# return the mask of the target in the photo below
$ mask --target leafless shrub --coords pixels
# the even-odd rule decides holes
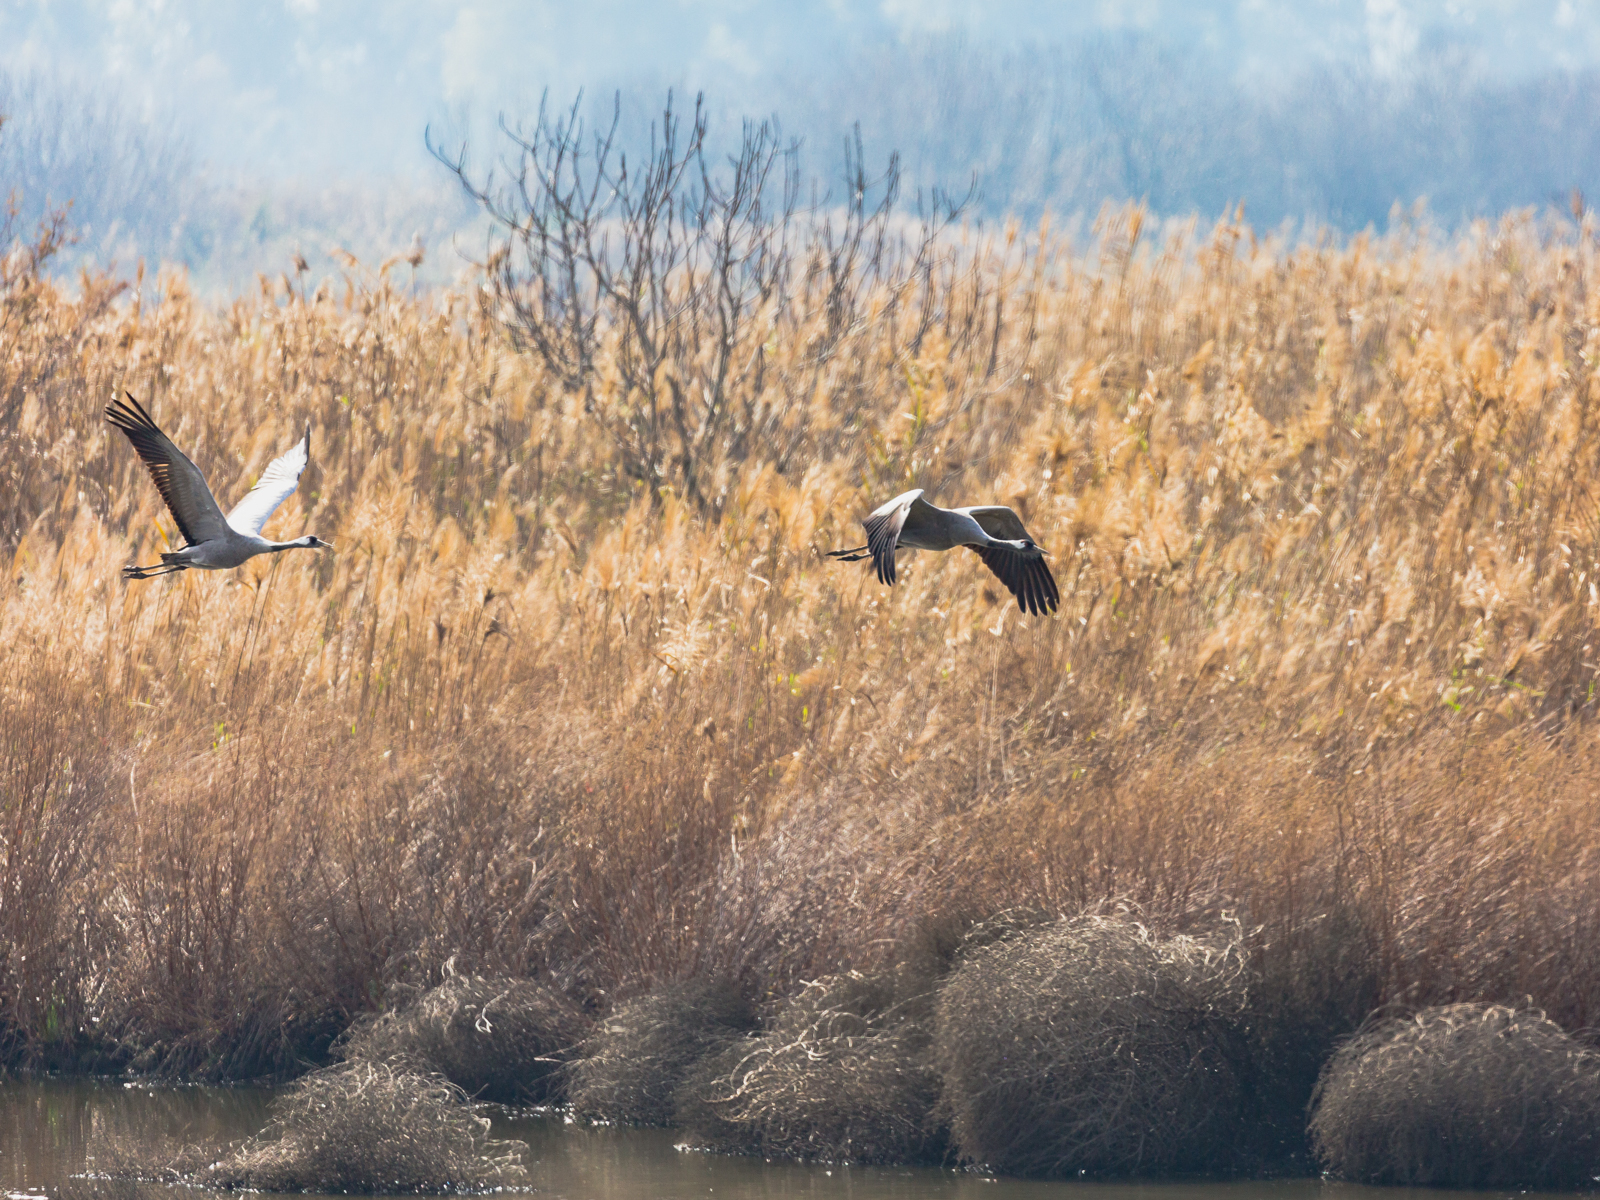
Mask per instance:
[[[545,983],[522,979],[455,976],[409,1001],[356,1025],[343,1041],[339,1051],[350,1062],[400,1061],[439,1073],[477,1099],[511,1103],[540,1103],[559,1098],[563,1087],[561,1068],[571,1057],[586,1028],[586,1017],[568,997]]]
[[[1008,1173],[1044,1176],[1150,1174],[1206,1171],[1227,1163],[1244,1114],[1240,1018],[1246,998],[1244,969],[1236,944],[1181,937],[1162,939],[1126,919],[1088,915],[1017,933],[969,952],[940,991],[934,1047],[955,1149],[963,1159]]]
[[[124,263],[146,254],[153,259],[172,258],[196,247],[184,244],[191,210],[204,195],[204,185],[176,124],[145,115],[98,89],[87,89],[68,75],[0,69],[0,112],[9,118],[0,143],[0,194],[14,189],[26,223],[45,225],[68,203],[82,243],[75,267],[120,258]]]
[[[1600,1055],[1566,1033],[1541,1012],[1467,1003],[1426,1009],[1412,1017],[1384,1020],[1346,1042],[1330,1060],[1319,1083],[1310,1124],[1315,1149],[1327,1169],[1344,1178],[1378,1184],[1480,1188],[1566,1188],[1591,1186],[1600,1169]]]
[[[692,1140],[715,1150],[834,1161],[897,1162],[921,1159],[939,1148],[939,1132],[931,1116],[937,1093],[937,1078],[927,1060],[927,1030],[914,1016],[925,1007],[922,996],[903,996],[894,975],[865,976],[851,973],[815,981],[782,1007],[767,1032],[735,1042],[697,1067],[679,1093],[678,1116]]]
[[[453,157],[433,148],[494,223],[487,269],[492,310],[518,347],[537,356],[554,380],[599,419],[613,445],[620,475],[650,492],[668,485],[702,511],[720,511],[727,495],[717,465],[759,455],[786,472],[810,431],[795,411],[822,386],[840,395],[855,389],[829,385],[827,367],[840,347],[866,324],[907,322],[904,343],[913,353],[940,316],[930,286],[943,258],[938,239],[966,205],[935,192],[910,228],[895,219],[900,167],[893,155],[881,181],[868,176],[858,138],[847,146],[843,202],[831,213],[821,196],[803,213],[797,143],[784,143],[775,122],[747,123],[727,171],[718,170],[702,97],[685,123],[669,95],[645,152],[631,160],[619,143],[620,98],[610,126],[590,131],[577,105],[553,116],[543,104],[531,127],[501,125],[512,147],[505,171],[474,178],[463,147]],[[810,324],[806,353],[797,373],[783,370],[767,348],[772,338]]]
[[[590,1120],[667,1126],[673,1122],[675,1095],[687,1074],[702,1060],[753,1027],[756,1017],[737,985],[722,978],[703,978],[672,984],[619,1005],[584,1045],[582,1056],[571,1066],[568,1098],[574,1115]]]
[[[360,1062],[327,1068],[299,1080],[279,1101],[265,1131],[220,1161],[189,1174],[189,1180],[214,1188],[250,1190],[375,1193],[463,1193],[525,1185],[521,1143],[489,1139],[489,1121],[472,1114],[462,1090],[439,1076],[380,1063]]]

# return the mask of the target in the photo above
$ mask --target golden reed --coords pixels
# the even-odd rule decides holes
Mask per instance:
[[[909,297],[879,299],[822,361],[808,350],[829,314],[817,297],[743,327],[764,437],[737,456],[705,447],[698,504],[619,469],[616,442],[634,410],[602,356],[590,396],[569,395],[509,343],[472,287],[422,298],[358,268],[310,296],[285,277],[210,309],[174,274],[130,288],[99,276],[61,287],[20,268],[6,276],[0,350],[0,1050],[10,1063],[114,1060],[214,1077],[296,1069],[395,984],[436,982],[443,968],[549,977],[593,1010],[658,982],[719,971],[775,996],[822,972],[881,963],[909,940],[1016,907],[1065,911],[1121,903],[1167,931],[1238,919],[1270,993],[1305,1020],[1345,1029],[1380,1002],[1533,1001],[1569,1028],[1594,1022],[1600,997],[1600,845],[1594,679],[1600,668],[1600,302],[1594,226],[1516,215],[1441,250],[1413,231],[1291,248],[1230,220],[1198,240],[1191,224],[1156,246],[1136,208],[1103,214],[1094,252],[1079,256],[1051,236],[970,238]],[[177,536],[153,487],[100,408],[128,388],[230,499],[311,420],[313,463],[269,530],[284,538],[314,527],[337,551],[131,585],[118,575]],[[1052,554],[1063,611],[1030,619],[965,555],[911,557],[893,591],[819,553],[857,540],[858,516],[914,481],[940,497],[1013,504]],[[886,315],[909,304],[934,317],[913,347]]]

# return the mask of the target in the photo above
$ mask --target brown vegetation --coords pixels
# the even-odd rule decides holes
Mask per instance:
[[[169,1130],[152,1129],[148,1111],[131,1118],[111,1107],[97,1110],[87,1149],[87,1175],[70,1182],[70,1195],[149,1195],[143,1184],[186,1184],[208,1189],[353,1193],[464,1193],[525,1188],[522,1142],[491,1139],[489,1121],[473,1112],[465,1093],[440,1075],[401,1064],[362,1062],[333,1066],[304,1075],[275,1096],[261,1132],[243,1141],[224,1142],[216,1129],[168,1120]],[[215,1093],[204,1100],[214,1113],[219,1101]]]
[[[1188,937],[1158,939],[1128,920],[1089,915],[1016,932],[966,954],[940,992],[934,1045],[955,1151],[965,1160],[1005,1173],[1054,1176],[1202,1173],[1237,1168],[1246,1130],[1249,1058],[1244,1030],[1249,989],[1236,940],[1210,944]]]
[[[930,999],[925,978],[851,972],[812,981],[776,1010],[767,1028],[757,1036],[732,1040],[718,1053],[706,1056],[687,1076],[676,1097],[676,1116],[693,1144],[720,1151],[830,1161],[881,1163],[916,1161],[942,1150],[942,1132],[933,1115],[939,1082],[929,1057],[925,1017]]]
[[[1379,1022],[1338,1049],[1320,1082],[1310,1128],[1316,1149],[1326,1168],[1339,1176],[1368,1183],[1473,1188],[1591,1188],[1600,1163],[1600,1056],[1536,1011],[1460,1003]]]
[[[462,1091],[435,1074],[407,1071],[382,1064],[356,1063],[322,1069],[298,1080],[279,1097],[265,1131],[220,1159],[184,1172],[182,1179],[216,1189],[282,1192],[363,1193],[472,1193],[526,1185],[522,1143],[490,1139],[488,1120],[473,1114]]]
[[[627,331],[599,319],[586,368],[569,380],[507,341],[504,273],[480,291],[415,298],[358,268],[308,294],[279,276],[218,312],[197,304],[178,277],[59,286],[19,267],[0,299],[0,1048],[10,1064],[73,1063],[90,1054],[193,1077],[301,1071],[359,1016],[459,972],[544,980],[592,1015],[671,980],[720,975],[766,1004],[825,974],[882,968],[913,938],[951,944],[967,924],[1008,908],[1072,914],[1109,900],[1131,905],[1160,937],[1240,921],[1270,1042],[1303,1101],[1331,1044],[1381,1002],[1533,1001],[1570,1029],[1600,1012],[1600,852],[1595,809],[1600,383],[1594,228],[1514,217],[1440,250],[1410,233],[1289,249],[1233,222],[1150,246],[1138,210],[1106,213],[1094,252],[1080,257],[1048,235],[912,237],[841,292],[837,257],[793,227],[772,248],[793,257],[782,286],[753,297],[715,353],[656,311],[678,339],[643,375]],[[314,462],[268,532],[318,530],[338,553],[130,586],[117,573],[176,535],[138,464],[99,417],[103,403],[129,388],[231,499],[310,419]],[[909,558],[894,591],[821,559],[876,501],[916,481],[943,497],[1013,503],[1053,555],[1063,609],[1053,620],[1020,616],[973,563],[953,555]]]
[[[597,1122],[666,1126],[674,1123],[678,1090],[689,1074],[700,1062],[755,1027],[755,1016],[737,984],[730,980],[699,978],[675,983],[618,1004],[593,1034],[571,1066],[567,1099],[576,1118]]]
[[[524,979],[450,976],[438,986],[408,999],[400,988],[390,995],[385,1010],[356,1023],[340,1040],[335,1051],[351,1062],[393,1063],[440,1074],[476,1100],[513,1104],[543,1103],[562,1096],[562,1066],[572,1058],[588,1024],[583,1013],[563,992],[546,984]]]

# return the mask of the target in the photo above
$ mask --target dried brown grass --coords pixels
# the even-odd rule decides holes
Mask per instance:
[[[563,1066],[573,1058],[589,1024],[583,1011],[558,989],[534,980],[451,976],[438,986],[358,1023],[341,1038],[337,1051],[350,1062],[403,1063],[410,1068],[436,1072],[475,1099],[508,1104],[539,1104],[561,1098],[564,1092]]]
[[[1045,1176],[1194,1174],[1236,1169],[1247,1129],[1250,1068],[1247,1046],[1248,976],[1235,939],[1158,938],[1125,917],[1086,916],[995,935],[980,925],[968,952],[940,991],[934,1045],[955,1152],[966,1161],[1006,1173]]]
[[[737,986],[724,978],[702,978],[676,982],[617,1005],[591,1036],[570,1069],[568,1099],[574,1116],[594,1122],[666,1126],[674,1123],[678,1090],[697,1065],[755,1027],[755,1014]]]
[[[490,1139],[488,1120],[473,1114],[462,1091],[436,1074],[398,1069],[387,1064],[353,1063],[321,1070],[294,1082],[278,1100],[265,1130],[219,1160],[186,1172],[183,1180],[218,1189],[278,1192],[441,1194],[480,1193],[527,1185],[522,1143]]]
[[[1138,211],[1108,212],[1088,256],[1043,237],[966,238],[888,318],[868,293],[824,362],[806,356],[828,322],[825,300],[799,288],[779,325],[751,322],[738,349],[765,362],[739,400],[785,429],[782,471],[754,444],[702,466],[700,507],[628,476],[611,436],[631,404],[601,357],[587,402],[515,352],[473,294],[414,297],[359,269],[306,297],[279,279],[210,312],[173,275],[126,295],[113,280],[8,285],[0,435],[0,1044],[9,1063],[72,1061],[89,1051],[188,1076],[299,1072],[396,986],[431,988],[447,973],[554,979],[592,1013],[669,980],[722,973],[760,1002],[796,994],[806,979],[883,966],[911,939],[938,941],[1003,908],[1074,913],[1114,898],[1165,936],[1236,914],[1302,1102],[1323,1053],[1378,1003],[1532,999],[1568,1028],[1592,1024],[1600,1003],[1594,651],[1600,559],[1595,231],[1519,215],[1440,250],[1407,235],[1289,249],[1231,223],[1150,247]],[[136,586],[117,573],[175,536],[152,487],[98,410],[120,388],[133,390],[230,498],[310,419],[314,462],[271,531],[315,530],[338,548]],[[1053,555],[1063,608],[1054,620],[1021,617],[968,556],[916,556],[894,592],[820,559],[877,499],[912,483],[1015,505]]]
[[[1590,1188],[1600,1167],[1600,1055],[1538,1012],[1492,1005],[1456,1004],[1379,1022],[1342,1046],[1329,1063],[1319,1086],[1310,1127],[1316,1150],[1325,1167],[1337,1176],[1368,1183],[1412,1186]]]
[[[852,972],[815,980],[778,1008],[768,1028],[754,1036],[732,1040],[720,1052],[706,1057],[690,1071],[676,1096],[676,1118],[694,1144],[719,1151],[828,1161],[882,1163],[914,1161],[938,1154],[943,1148],[942,1130],[933,1114],[940,1084],[928,1051],[926,979]],[[905,995],[906,981],[917,990]]]

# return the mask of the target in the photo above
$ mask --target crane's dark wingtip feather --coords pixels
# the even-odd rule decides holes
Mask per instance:
[[[1059,606],[1059,594],[1052,575],[1043,559],[1024,560],[1008,549],[984,547],[972,547],[990,570],[1015,597],[1020,611],[1029,615],[1045,615],[1056,611]]]
[[[1033,578],[1038,611],[1041,615],[1057,611],[1059,604],[1059,593],[1052,574],[1042,558],[1030,563],[1030,572]]]
[[[153,430],[157,428],[152,418],[130,391],[124,390],[124,397],[127,403],[120,401],[113,401],[113,407],[119,408],[124,416],[138,424],[146,426]]]
[[[1033,579],[1038,613],[1044,615],[1056,611],[1059,606],[1059,594],[1052,575],[1042,557],[1030,564],[1030,573]]]
[[[189,525],[180,513],[173,490],[174,454],[181,455],[130,392],[124,392],[131,409],[120,401],[115,401],[105,409],[108,421],[125,434],[149,472],[157,489],[187,544],[198,544]],[[129,578],[144,578],[148,576],[140,575]]]
[[[136,434],[161,434],[159,430],[148,413],[130,393],[124,392],[127,403],[120,400],[114,400],[104,410],[107,420],[132,438]]]
[[[875,572],[880,582],[891,587],[895,582],[895,551],[897,536],[891,517],[887,516],[870,517],[862,522],[868,538],[868,550],[874,561]]]

